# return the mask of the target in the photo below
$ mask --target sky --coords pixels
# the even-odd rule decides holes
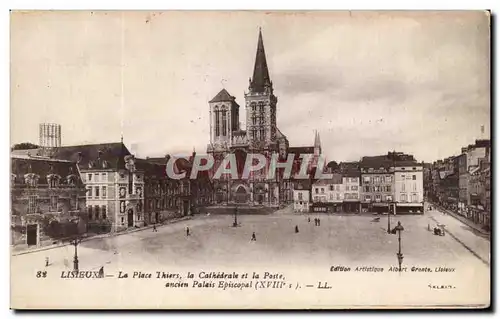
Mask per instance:
[[[44,122],[62,124],[62,145],[119,142],[121,137],[132,152],[141,157],[196,151],[203,154],[209,142],[209,100],[225,87],[240,103],[240,120],[245,123],[244,94],[253,71],[259,27],[261,27],[270,75],[278,101],[277,121],[279,129],[288,137],[291,146],[313,146],[315,129],[320,133],[323,152],[329,160],[342,161],[358,160],[363,156],[381,155],[393,150],[412,154],[420,161],[432,161],[460,153],[461,147],[473,143],[476,138],[490,138],[490,48],[489,17],[482,11],[440,12],[234,12],[61,11],[57,12],[15,12],[11,14],[11,144],[26,142],[38,143],[38,124]]]

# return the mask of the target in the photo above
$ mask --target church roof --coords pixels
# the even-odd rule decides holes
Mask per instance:
[[[230,95],[228,91],[226,89],[222,89],[213,99],[209,101],[210,103],[215,102],[226,102],[228,101],[233,102],[235,101],[235,97]]]
[[[271,84],[265,53],[262,36],[261,30],[259,30],[259,35],[256,56],[253,75],[250,85],[250,89],[254,92],[265,92],[265,86]]]

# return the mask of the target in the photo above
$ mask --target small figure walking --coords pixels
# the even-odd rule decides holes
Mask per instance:
[[[299,233],[299,229],[297,224],[295,227],[295,233]]]
[[[186,227],[186,236],[190,236],[190,231],[189,227]]]
[[[318,218],[318,226],[320,226],[321,222],[320,218]]]
[[[316,218],[314,218],[315,226],[318,226],[318,219]]]
[[[49,257],[46,257],[45,260],[45,267],[48,267],[49,265]]]
[[[157,232],[157,230],[156,225],[153,225],[153,232]]]
[[[308,223],[312,222],[311,221],[310,217],[308,217]]]
[[[251,241],[256,241],[256,235],[254,231],[252,234]]]

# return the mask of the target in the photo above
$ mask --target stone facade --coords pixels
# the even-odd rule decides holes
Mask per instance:
[[[49,233],[49,227],[55,223],[60,225],[70,223],[79,219],[86,223],[86,205],[85,188],[80,178],[76,164],[71,162],[39,157],[11,155],[11,244],[16,245],[39,246],[45,243],[50,244],[54,241],[75,234],[65,232],[60,228],[58,233]]]

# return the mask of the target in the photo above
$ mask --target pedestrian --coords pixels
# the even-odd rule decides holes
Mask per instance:
[[[312,222],[311,221],[310,217],[308,217],[308,223]]]
[[[49,257],[46,257],[45,260],[45,267],[48,267],[49,265]]]
[[[186,236],[190,236],[190,231],[189,227],[186,227]]]
[[[320,226],[321,221],[319,217],[318,220],[318,226]]]
[[[315,226],[317,226],[318,225],[317,218],[314,218]]]
[[[157,232],[157,229],[155,223],[153,226],[153,232]]]
[[[295,227],[295,233],[299,233],[299,229],[297,224]]]
[[[256,235],[254,231],[252,234],[251,241],[256,241]]]

